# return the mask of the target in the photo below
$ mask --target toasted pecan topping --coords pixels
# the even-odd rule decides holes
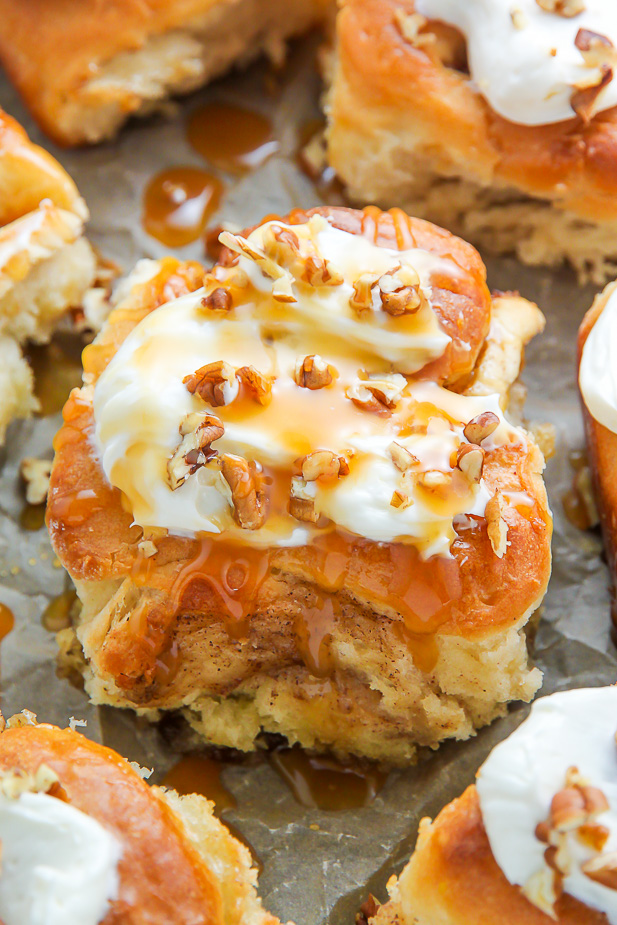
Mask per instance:
[[[233,306],[232,296],[228,289],[221,287],[217,287],[208,295],[204,297],[201,301],[203,307],[210,310],[227,312],[231,310]]]
[[[617,890],[617,852],[613,851],[598,856],[587,861],[581,865],[582,872],[590,879],[612,890]]]
[[[196,394],[204,401],[215,407],[221,407],[228,403],[225,393],[226,386],[235,381],[235,371],[230,365],[223,361],[217,361],[203,366],[194,373],[187,376],[183,379],[183,383],[191,394]]]
[[[265,229],[263,240],[265,254],[275,260],[277,264],[289,271],[294,278],[302,281],[314,287],[325,286],[339,286],[343,281],[343,276],[325,259],[314,250],[312,245],[308,245],[313,252],[303,255],[301,251],[300,240],[293,230],[276,225],[272,225]]]
[[[288,304],[294,303],[298,301],[293,289],[292,281],[289,276],[282,276],[274,282],[272,289],[272,296],[275,301]]]
[[[499,425],[499,419],[497,415],[490,411],[485,411],[470,420],[464,429],[464,434],[469,443],[479,445],[497,429]]]
[[[265,522],[267,515],[267,498],[264,474],[256,463],[231,454],[223,454],[220,459],[222,476],[229,485],[234,511],[234,518],[240,527],[251,530],[259,529]]]
[[[414,502],[410,495],[402,489],[395,489],[390,500],[390,505],[396,509],[410,507]]]
[[[314,481],[320,478],[327,479],[333,479],[349,473],[349,467],[345,459],[328,450],[317,450],[304,457],[302,464],[302,476],[306,482]]]
[[[395,441],[394,441],[387,447],[394,464],[400,471],[404,472],[414,465],[417,465],[419,462],[418,458],[407,449]]]
[[[456,465],[471,482],[479,482],[482,476],[484,461],[484,450],[479,446],[472,444],[461,444],[458,448],[457,452]]]
[[[487,532],[494,554],[499,558],[503,557],[507,549],[507,537],[508,527],[503,515],[507,505],[502,493],[498,492],[486,503],[485,516],[487,524]]]
[[[586,821],[587,817],[585,806],[585,801],[580,789],[575,787],[565,787],[554,795],[551,804],[549,817],[551,828],[559,832],[564,832],[576,829]]]
[[[403,38],[412,45],[418,48],[422,48],[435,42],[436,38],[435,34],[430,32],[423,33],[421,30],[427,25],[427,19],[419,13],[406,14],[400,7],[395,9],[394,14],[395,21]]]
[[[382,308],[386,313],[392,316],[397,316],[416,313],[427,300],[421,290],[419,274],[412,268],[399,266],[380,277],[378,283]]]
[[[373,288],[376,284],[379,278],[378,274],[370,273],[364,273],[353,282],[353,294],[350,298],[350,306],[358,313],[371,309],[373,306]]]
[[[272,391],[272,378],[265,375],[252,366],[244,366],[236,370],[236,376],[240,379],[250,392],[253,398],[262,405],[267,405],[271,399]]]
[[[574,85],[574,91],[570,100],[573,111],[587,124],[597,112],[597,105],[600,95],[606,86],[612,81],[617,63],[617,51],[610,39],[603,35],[586,29],[579,29],[575,39],[575,45],[581,53],[587,68],[587,74]]]
[[[437,469],[431,469],[419,474],[417,480],[420,485],[427,490],[432,491],[438,490],[450,484],[451,478],[450,474]]]
[[[307,481],[304,477],[294,476],[291,481],[291,486],[289,510],[290,514],[298,520],[304,522],[316,523],[320,515],[316,512],[314,502],[314,486]]]
[[[297,360],[294,372],[294,380],[298,386],[312,390],[316,390],[328,386],[332,383],[333,379],[330,369],[323,359],[318,355],[310,355]]]
[[[597,852],[601,852],[606,844],[610,835],[610,831],[606,826],[595,823],[590,824],[584,824],[580,826],[577,832],[577,837],[580,842],[593,850]]]
[[[536,0],[537,5],[542,9],[547,12],[555,13],[565,18],[573,18],[586,10],[584,0]]]
[[[346,389],[346,394],[358,407],[368,411],[381,411],[393,409],[402,396],[407,380],[401,374],[395,373],[385,374],[371,374],[365,378],[361,379]]]
[[[188,476],[192,474],[217,454],[217,450],[212,450],[211,444],[222,436],[224,432],[224,427],[222,422],[216,415],[193,412],[185,416],[180,425],[179,430],[182,440],[167,464],[167,477],[172,491],[180,487]]]

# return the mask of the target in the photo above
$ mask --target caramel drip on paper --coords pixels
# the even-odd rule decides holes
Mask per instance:
[[[273,751],[269,756],[270,764],[289,787],[296,801],[307,808],[329,811],[345,811],[369,806],[384,786],[388,774],[375,766],[354,761],[342,762],[328,756],[312,755],[298,747]]]
[[[153,176],[144,192],[142,220],[143,227],[147,233],[169,247],[179,248],[198,240],[205,230],[209,220],[219,206],[224,187],[220,180],[202,169],[191,167],[178,167],[163,171]]]
[[[234,174],[243,173],[257,168],[278,150],[279,145],[273,136],[273,126],[271,120],[258,112],[229,104],[215,102],[207,104],[193,112],[189,119],[187,130],[187,138],[192,147],[211,164],[220,169]]]
[[[225,766],[222,762],[205,756],[195,755],[186,755],[179,760],[164,777],[162,785],[176,790],[180,795],[199,794],[214,802],[217,812],[231,808],[236,808],[237,803],[234,797],[221,781],[221,773]]]

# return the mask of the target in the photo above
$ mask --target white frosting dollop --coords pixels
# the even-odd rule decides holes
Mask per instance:
[[[427,18],[439,20],[458,28],[467,38],[469,67],[474,83],[496,113],[512,122],[527,125],[549,124],[571,119],[574,115],[570,102],[574,85],[588,78],[590,72],[574,42],[580,28],[601,34],[617,46],[617,4],[612,0],[585,0],[585,10],[572,18],[543,10],[535,0],[416,0],[416,10]],[[596,101],[596,111],[604,111],[617,105],[617,80],[613,79],[603,91]]]
[[[519,442],[525,438],[504,421],[497,396],[474,398],[456,395],[429,382],[410,384],[399,374],[403,389],[392,415],[381,416],[356,406],[346,393],[366,373],[388,375],[395,371],[413,372],[441,354],[449,342],[430,304],[432,269],[457,273],[456,265],[419,249],[401,252],[376,246],[366,239],[333,228],[320,218],[292,230],[302,238],[313,234],[319,251],[344,278],[339,286],[296,287],[297,303],[283,304],[272,301],[272,282],[254,262],[242,257],[237,268],[249,280],[229,313],[215,315],[202,307],[203,290],[186,296],[154,310],[132,331],[97,382],[94,395],[95,445],[108,480],[124,492],[137,525],[164,528],[175,534],[221,533],[257,546],[306,544],[316,527],[293,518],[287,511],[270,513],[264,525],[255,530],[242,529],[234,520],[229,489],[216,464],[201,467],[173,492],[166,477],[166,466],[179,443],[179,424],[191,411],[214,412],[224,422],[225,434],[213,444],[219,454],[232,453],[275,470],[275,478],[286,479],[288,498],[293,464],[319,448],[349,457],[350,473],[332,483],[309,482],[316,511],[352,533],[378,541],[414,542],[425,555],[447,554],[454,537],[453,520],[458,514],[483,514],[489,495],[484,485],[465,482],[457,471],[457,490],[447,503],[432,504],[428,494],[417,494],[410,505],[392,506],[393,493],[402,487],[403,473],[394,464],[389,448],[394,439],[419,459],[418,472],[438,468],[451,472],[451,455],[464,440],[463,425],[483,411],[492,410],[501,422],[491,441]],[[372,308],[360,316],[349,304],[354,282],[363,272],[384,273],[402,264],[416,269],[427,301],[417,313],[399,319]],[[252,401],[236,410],[237,383],[226,392],[227,404],[213,409],[188,391],[182,379],[206,364],[223,360],[235,369],[248,365],[273,378],[272,400],[264,406]],[[299,388],[293,377],[297,360],[316,353],[336,371],[333,383],[325,389]],[[417,404],[435,408],[427,433],[406,427]],[[250,235],[251,245],[260,246],[266,225]]]
[[[617,433],[617,289],[611,295],[588,335],[583,349],[579,371],[579,385],[583,399],[591,415],[600,423],[612,432]]]
[[[121,854],[121,845],[113,835],[94,819],[71,805],[46,794],[26,792],[13,799],[0,795],[0,840],[2,848],[0,875],[0,920],[6,925],[97,925],[106,917],[110,902],[118,896],[119,880],[117,867]]]
[[[610,834],[602,853],[617,851],[617,749],[615,741],[617,726],[617,686],[592,689],[572,690],[542,698],[533,705],[529,716],[516,731],[494,749],[477,774],[477,788],[484,825],[495,860],[510,882],[524,887],[537,872],[547,868],[544,855],[547,846],[535,837],[536,825],[548,818],[552,797],[563,788],[567,769],[574,767],[607,797],[610,809],[598,818],[598,823],[609,828]],[[617,892],[591,879],[582,872],[580,864],[597,855],[574,835],[568,836],[568,850],[573,857],[570,872],[563,880],[564,891],[592,908],[603,911],[612,925],[617,925]]]

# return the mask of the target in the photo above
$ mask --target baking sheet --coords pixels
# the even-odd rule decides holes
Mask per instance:
[[[520,722],[528,708],[515,705],[508,716],[465,743],[448,743],[417,767],[392,774],[370,807],[335,813],[303,808],[268,763],[251,759],[225,767],[222,778],[238,804],[222,814],[250,842],[263,865],[259,888],[266,906],[284,921],[291,919],[299,925],[349,925],[369,891],[385,900],[385,883],[410,857],[420,817],[434,814],[473,780],[474,773],[492,746]],[[317,205],[321,200],[312,182],[299,170],[296,159],[298,140],[307,124],[318,115],[319,82],[314,72],[315,40],[294,45],[286,71],[276,76],[263,64],[218,83],[145,122],[131,124],[116,143],[78,151],[61,151],[49,143],[32,123],[9,84],[0,77],[0,104],[26,127],[32,138],[49,148],[74,177],[92,212],[88,235],[103,252],[127,270],[142,256],[161,257],[167,250],[143,232],[139,223],[143,187],[153,174],[168,167],[205,164],[184,139],[186,116],[209,100],[247,104],[272,117],[280,152],[253,173],[232,181],[217,217],[246,227],[268,213],[286,213],[291,207]],[[610,638],[607,575],[598,532],[580,532],[565,519],[561,499],[573,480],[568,454],[583,445],[575,377],[575,341],[578,324],[595,291],[578,287],[572,273],[527,269],[508,259],[488,261],[490,286],[504,290],[517,289],[540,304],[547,316],[547,331],[528,348],[524,379],[529,389],[526,413],[531,421],[552,421],[557,427],[557,453],[547,464],[546,479],[555,520],[553,575],[535,642],[535,660],[545,673],[544,694],[567,687],[605,684],[617,680],[617,654]],[[0,600],[14,611],[17,625],[1,646],[2,708],[7,716],[27,706],[42,720],[66,725],[70,716],[87,720],[86,734],[154,770],[152,781],[160,780],[177,759],[159,731],[128,712],[90,706],[84,693],[55,676],[55,638],[40,622],[45,606],[69,585],[43,530],[28,532],[18,526],[24,501],[18,475],[19,461],[26,455],[51,457],[51,443],[60,415],[13,425],[4,451],[0,450]],[[175,252],[180,256],[203,260],[203,246],[199,243]]]

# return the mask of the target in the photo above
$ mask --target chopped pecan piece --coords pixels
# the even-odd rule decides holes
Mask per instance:
[[[587,818],[584,798],[579,788],[573,787],[566,787],[556,793],[551,801],[550,814],[550,822],[551,828],[559,832],[570,831],[577,828],[585,822]]]
[[[353,385],[346,388],[346,395],[359,407],[368,411],[382,411],[394,408],[402,396],[407,381],[405,377],[397,373],[389,374],[372,374],[364,379],[360,379]]]
[[[486,503],[485,516],[487,524],[487,532],[494,554],[499,558],[503,557],[507,549],[507,537],[508,527],[503,515],[507,506],[503,496],[499,491]]]
[[[232,296],[228,289],[221,287],[217,287],[200,301],[203,307],[210,310],[227,312],[231,310],[233,306]]]
[[[353,286],[354,292],[350,299],[350,305],[356,312],[360,313],[373,308],[373,289],[379,280],[379,275],[374,273],[364,273],[353,282]]]
[[[319,355],[310,355],[297,360],[294,372],[294,380],[298,386],[312,390],[316,390],[330,385],[333,380],[329,367]]]
[[[419,464],[419,459],[407,449],[395,441],[394,441],[389,445],[388,450],[393,462],[398,469],[403,472],[407,471],[411,466]]]
[[[245,366],[236,370],[236,375],[250,391],[254,399],[262,405],[267,405],[271,399],[272,391],[272,379],[262,373],[253,366]]]
[[[479,445],[499,427],[499,417],[494,413],[490,411],[485,411],[470,420],[464,428],[464,437],[472,444]]]
[[[355,921],[355,925],[369,925],[370,920],[377,914],[380,904],[372,894],[369,894],[368,898],[361,906],[359,911],[356,915]]]
[[[345,459],[328,450],[317,450],[304,457],[302,464],[302,476],[306,482],[314,481],[320,478],[329,479],[337,478],[348,473],[349,469],[347,462]]]
[[[451,476],[450,474],[437,469],[432,469],[419,474],[417,480],[420,485],[429,491],[438,490],[448,485],[451,481]]]
[[[597,112],[597,105],[600,95],[606,86],[612,81],[617,63],[617,51],[611,41],[604,35],[585,29],[579,29],[575,39],[575,45],[581,53],[588,70],[588,74],[574,85],[574,91],[571,97],[571,105],[574,112],[587,124]]]
[[[329,286],[338,286],[342,284],[344,280],[343,276],[336,270],[334,269],[329,261],[317,255],[310,255],[306,257],[304,269],[301,275],[301,279],[312,287]]]
[[[479,482],[482,476],[484,461],[484,450],[479,446],[471,444],[462,444],[458,447],[456,465],[471,482]]]
[[[288,304],[294,303],[298,301],[293,291],[292,279],[288,276],[282,276],[274,282],[272,289],[272,296],[275,301]]]
[[[298,476],[293,476],[291,482],[291,487],[289,513],[299,521],[316,523],[319,519],[319,515],[316,511],[314,501],[315,497],[314,493],[315,489],[313,483],[309,483],[305,478]]]
[[[617,852],[613,851],[598,856],[587,861],[581,865],[582,872],[590,879],[612,890],[617,890]]]
[[[419,13],[406,13],[400,8],[396,8],[394,12],[395,21],[403,38],[413,46],[419,48],[432,44],[436,41],[436,37],[434,33],[421,31],[427,24],[427,19]]]
[[[280,301],[296,301],[292,291],[292,278],[288,270],[282,267],[262,250],[240,235],[234,234],[226,231],[221,234],[219,239],[223,245],[227,247],[235,253],[241,255],[254,262],[264,275],[276,281],[275,298]]]
[[[537,5],[545,11],[555,13],[565,18],[573,18],[586,10],[584,0],[536,0]]]
[[[397,488],[393,493],[389,504],[396,509],[409,507],[414,503],[412,498],[405,492]]]
[[[167,464],[167,477],[172,491],[180,487],[188,477],[217,454],[217,450],[212,450],[211,444],[222,436],[224,432],[223,422],[214,414],[189,413],[182,421],[179,430],[182,440]]]
[[[380,277],[378,284],[380,292],[380,297],[383,311],[395,317],[407,314],[414,314],[425,304],[426,299],[421,289],[419,274],[412,268],[399,266]]]
[[[224,361],[218,361],[203,366],[194,373],[187,376],[183,379],[183,383],[191,394],[196,394],[204,401],[215,407],[220,407],[229,403],[232,399],[232,389],[236,382],[234,369]]]
[[[240,527],[251,530],[259,529],[265,522],[267,515],[267,498],[264,475],[256,463],[231,454],[223,454],[220,459],[222,475],[230,487],[234,513],[234,518]]]
[[[610,831],[606,826],[599,824],[583,824],[578,828],[577,836],[580,842],[597,852],[601,852],[606,844],[610,835]]]

